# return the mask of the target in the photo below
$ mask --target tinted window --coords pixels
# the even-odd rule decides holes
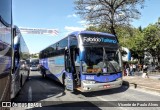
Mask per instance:
[[[69,46],[68,45],[68,38],[69,37],[65,38],[54,44],[44,50],[40,53],[40,58],[52,57],[60,55],[63,55],[65,50],[65,47]]]
[[[62,49],[68,46],[68,38],[66,38],[62,40],[59,42],[59,48]]]
[[[89,73],[99,72],[103,70],[104,67],[105,69],[106,70],[102,72],[104,73],[113,73],[121,71],[119,60],[120,59],[118,55],[119,54],[117,50],[112,50],[102,47],[85,47],[84,53],[83,57],[84,55],[82,62],[83,60],[83,72],[86,73],[86,72]]]
[[[78,44],[78,42],[76,36],[69,36],[70,38],[70,46],[75,46],[75,48]]]
[[[11,0],[0,0],[0,18],[3,23],[11,24]]]

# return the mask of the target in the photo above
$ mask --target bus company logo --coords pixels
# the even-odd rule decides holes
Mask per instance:
[[[115,43],[113,44],[117,43],[117,41],[112,39],[107,38],[103,38],[93,37],[95,38],[88,37],[84,37],[83,40],[84,42],[97,43],[101,42],[108,43]]]
[[[117,41],[112,39],[106,38],[102,38],[102,42],[109,43],[115,43],[113,44],[117,43]]]
[[[101,38],[94,38],[96,37],[92,38],[88,37],[84,37],[83,41],[86,42],[101,42]]]

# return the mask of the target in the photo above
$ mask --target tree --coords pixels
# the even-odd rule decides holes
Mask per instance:
[[[132,57],[136,59],[140,59],[139,60],[143,57],[144,51],[145,46],[144,48],[143,43],[144,36],[143,33],[138,29],[134,28],[132,29],[133,33],[133,34],[129,39],[127,43],[127,47],[131,50]]]
[[[103,28],[107,28],[109,27],[111,33],[115,35],[116,35],[116,31],[115,30],[117,25],[126,24],[124,25],[129,25],[130,21],[132,21],[132,19],[138,19],[140,15],[140,13],[137,8],[138,5],[142,7],[143,7],[144,0],[76,0],[75,3],[75,9],[77,10],[77,14],[81,15],[80,16],[91,24],[96,25],[103,26]]]
[[[152,25],[151,24],[145,28],[143,32],[144,34],[144,40],[143,44],[145,48],[146,51],[150,53],[151,53],[151,55],[158,58],[159,61],[160,59],[160,54],[159,56],[160,52],[160,27],[157,27],[159,26],[155,23],[156,24]]]
[[[118,26],[117,26],[116,30],[120,46],[125,47],[127,47],[131,52],[132,56],[134,59],[138,59],[140,60],[143,56],[144,52],[143,41],[144,38],[142,29],[137,28],[139,29],[137,29],[130,26],[124,25],[120,25]],[[87,28],[87,30],[96,31],[104,32],[108,32],[109,31],[105,27],[105,29],[100,26],[99,27],[97,26],[98,27],[93,26],[89,26],[91,27]]]
[[[108,33],[109,32],[109,28],[103,28],[103,26],[88,26],[90,27],[86,28],[86,30],[93,31],[101,32],[105,32]]]
[[[30,57],[33,58],[39,58],[39,54],[37,53],[33,54],[30,54]]]
[[[143,34],[139,29],[127,26],[119,26],[116,30],[119,40],[120,45],[124,47],[127,47],[131,52],[132,57],[135,59],[139,59],[143,56],[144,50],[143,45],[142,47],[143,38]]]

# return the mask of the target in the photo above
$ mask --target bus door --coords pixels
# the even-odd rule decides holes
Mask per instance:
[[[74,81],[73,68],[72,61],[70,56],[71,54],[70,55],[70,51],[71,50],[67,49],[65,51],[65,72],[66,70],[65,77],[65,83],[66,89],[71,90],[69,91],[74,91]]]

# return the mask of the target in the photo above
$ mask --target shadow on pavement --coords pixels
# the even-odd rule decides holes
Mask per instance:
[[[134,83],[130,83],[127,81],[123,81],[123,85],[128,87],[129,89],[130,85],[131,84],[133,84],[131,85],[135,87],[133,88],[137,88],[137,84]]]
[[[120,93],[125,91],[130,87],[128,86],[120,86],[122,87],[110,89],[106,90],[98,91],[88,92],[84,93],[77,91],[74,93],[76,95],[81,94],[85,96],[86,97],[91,97],[100,96],[113,94]],[[128,85],[129,85],[129,84],[128,83]]]
[[[42,78],[42,76],[40,75],[34,75],[30,76],[28,81],[27,81],[19,92],[14,99],[11,100],[14,102],[28,102],[30,101],[35,102],[49,98],[55,96],[59,94],[65,95],[65,90],[63,86],[59,86],[59,84],[52,80],[48,78]],[[60,95],[59,97],[61,97]]]

